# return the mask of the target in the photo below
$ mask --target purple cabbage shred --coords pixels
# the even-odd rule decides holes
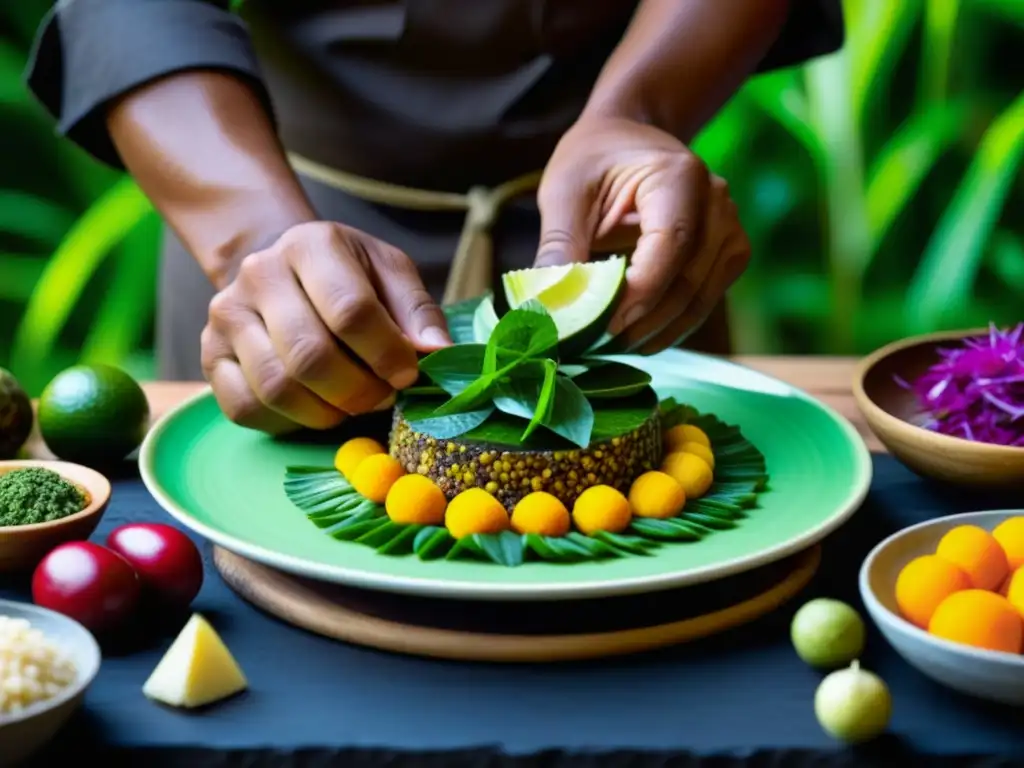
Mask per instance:
[[[941,360],[930,367],[926,373],[911,384],[896,376],[897,383],[913,392],[923,412],[919,425],[936,432],[973,441],[1024,448],[1024,327],[1021,323],[1011,330],[1001,331],[991,324],[987,335],[963,340],[961,347],[937,350]]]

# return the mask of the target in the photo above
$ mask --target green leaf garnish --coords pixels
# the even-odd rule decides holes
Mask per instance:
[[[495,309],[492,296],[488,295],[477,306],[472,319],[472,340],[486,344],[499,322],[499,318]]]
[[[523,564],[524,554],[522,536],[510,531],[504,531],[497,534],[474,534],[472,538],[481,551],[493,562],[510,567],[514,567]]]
[[[450,337],[455,345],[471,343],[476,339],[474,333],[474,322],[475,314],[479,306],[486,301],[492,301],[490,294],[484,296],[471,299],[445,306],[443,310],[446,320]]]
[[[423,358],[419,364],[420,371],[446,392],[453,395],[459,395],[480,378],[483,369],[486,350],[486,344],[466,343],[440,349]]]
[[[435,409],[434,416],[438,417],[483,410],[491,399],[493,390],[501,375],[506,374],[506,369],[493,374],[482,376],[474,381],[462,391]]]
[[[470,432],[478,427],[488,419],[494,411],[494,405],[488,405],[478,410],[437,416],[429,416],[422,419],[409,421],[410,426],[417,432],[430,435],[437,439],[447,440]]]
[[[483,371],[484,375],[493,373],[499,369],[513,365],[517,362],[539,357],[554,349],[558,342],[558,332],[554,322],[540,303],[529,303],[504,315],[492,332],[487,342]]]
[[[619,362],[609,361],[593,361],[590,368],[574,377],[573,381],[589,399],[630,397],[638,394],[650,386],[652,379],[649,373]]]
[[[413,551],[423,561],[438,559],[444,557],[454,544],[455,540],[446,529],[435,526],[425,526],[417,532],[413,545]]]
[[[573,378],[585,373],[589,370],[586,365],[570,364],[560,364],[558,367],[558,372],[570,378]]]
[[[526,441],[535,430],[549,419],[554,403],[557,366],[551,359],[541,361],[529,361],[519,366],[510,373],[507,380],[499,384],[494,400],[495,406],[507,414],[519,417],[527,421],[527,425],[521,436],[522,440]]]
[[[515,307],[499,318],[491,294],[446,309],[455,345],[424,357],[420,362],[421,380],[402,394],[402,407],[415,429],[438,439],[472,438],[471,433],[493,425],[493,432],[518,431],[514,438],[504,438],[509,445],[528,440],[543,426],[546,433],[579,447],[638,428],[651,414],[640,409],[630,412],[624,402],[646,395],[654,398],[650,375],[623,363],[595,358],[559,359],[561,329],[550,312],[557,312],[567,329],[594,309],[586,304],[576,304],[593,279],[614,278],[624,269],[621,258],[598,269],[568,270],[548,287],[544,280],[559,276],[545,273],[538,282],[525,281],[523,285],[541,291],[538,297],[518,297]],[[428,416],[418,407],[444,393],[451,397],[435,404]],[[612,412],[602,425],[598,412]],[[603,403],[597,410],[590,401]]]
[[[563,377],[557,377],[555,383],[554,404],[544,424],[547,428],[578,446],[585,448],[590,444],[595,418],[593,409],[586,397],[573,380]]]

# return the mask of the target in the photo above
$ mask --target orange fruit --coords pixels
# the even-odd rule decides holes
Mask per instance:
[[[1024,617],[1024,566],[1014,571],[1006,581],[1003,593],[1011,605]]]
[[[1006,519],[992,531],[992,536],[1000,545],[1007,557],[1010,570],[1015,572],[1024,562],[1024,516],[1017,516]]]
[[[950,641],[988,650],[1020,654],[1024,635],[1024,621],[1007,599],[993,592],[977,589],[971,589],[950,594],[936,609],[929,623],[928,631],[932,634]]]
[[[1006,577],[1010,570],[1005,552],[991,533],[977,526],[969,525],[962,525],[949,530],[941,539],[936,550],[938,556],[958,566],[968,574],[974,588],[984,590],[996,590]]]
[[[399,479],[405,475],[405,470],[399,461],[385,453],[368,456],[358,463],[350,481],[354,489],[365,498],[379,504],[384,504],[392,487]]]
[[[938,605],[950,595],[959,591],[970,589],[972,585],[970,578],[961,568],[935,555],[925,555],[912,560],[901,571],[896,581],[895,590],[895,598],[900,611],[905,619],[923,629],[927,629],[930,620]]]
[[[1009,587],[1015,572],[1011,572],[1011,574],[1004,580],[996,591],[999,594],[1004,597],[1007,596]]]
[[[629,491],[628,500],[633,516],[660,519],[675,517],[684,509],[686,499],[683,487],[670,475],[657,471],[650,471],[643,474],[634,481]]]
[[[682,424],[673,427],[666,431],[663,438],[667,453],[681,449],[684,444],[692,442],[698,443],[710,449],[712,447],[710,439],[705,432],[696,426],[686,424]]]
[[[362,460],[372,455],[385,454],[386,450],[380,443],[370,438],[358,437],[349,440],[339,447],[335,455],[334,464],[336,468],[350,483],[357,467]]]

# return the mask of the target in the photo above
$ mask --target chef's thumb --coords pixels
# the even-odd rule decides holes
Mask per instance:
[[[592,201],[586,192],[573,185],[554,183],[543,183],[538,193],[538,205],[541,217],[541,233],[535,266],[549,266],[588,261],[590,253],[593,228],[592,221]]]

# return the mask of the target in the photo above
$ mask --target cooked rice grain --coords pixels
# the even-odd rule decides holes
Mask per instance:
[[[62,649],[24,619],[0,615],[0,716],[14,714],[28,707],[56,696],[76,679],[76,667]]]

